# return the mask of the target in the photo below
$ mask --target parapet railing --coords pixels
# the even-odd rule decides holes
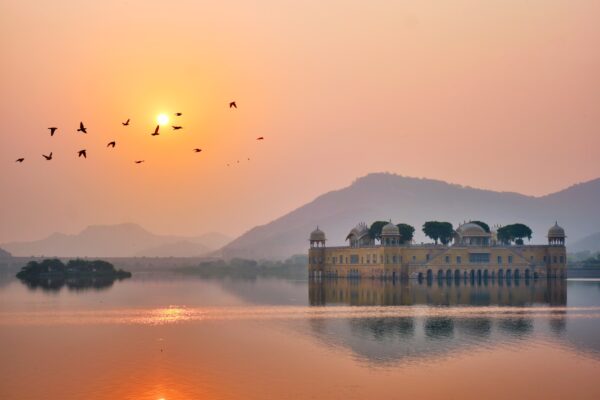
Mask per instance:
[[[421,248],[444,249],[450,249],[455,248],[459,249],[482,248],[502,248],[519,250],[518,249],[536,248],[557,247],[562,247],[560,246],[545,244],[509,245],[503,244],[479,245],[457,245],[427,244],[424,243],[420,244],[406,244],[391,246],[375,245],[355,247],[349,246],[326,246],[321,248],[336,250],[359,249],[390,248]]]

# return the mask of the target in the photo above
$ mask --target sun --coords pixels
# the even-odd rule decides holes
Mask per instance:
[[[169,117],[165,114],[159,114],[157,117],[157,121],[159,125],[166,125],[169,121]]]

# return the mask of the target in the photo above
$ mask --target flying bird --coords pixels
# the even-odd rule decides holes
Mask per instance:
[[[229,103],[229,108],[236,108],[237,110],[237,105],[235,101],[233,101]]]
[[[24,158],[19,158],[14,162],[17,162],[22,163],[24,160]]]
[[[133,162],[135,162],[135,164],[140,164],[144,162],[146,160],[137,160]]]
[[[83,150],[78,151],[78,157],[82,157],[87,158],[87,154],[85,149],[81,149]]]
[[[114,141],[112,141],[108,143],[107,146],[107,147],[111,147],[114,148],[116,144],[116,142]]]
[[[176,116],[182,116],[182,113],[180,112],[175,113]]]
[[[182,129],[182,126],[172,126],[173,129],[176,130]]]
[[[126,119],[128,120],[126,122],[122,122],[123,127],[124,126],[128,126],[130,121],[130,119]]]
[[[50,130],[50,134],[52,137],[57,129],[57,127],[50,127],[48,129]]]
[[[264,140],[264,138],[262,135],[261,137],[259,137],[255,140]]]
[[[195,148],[193,151],[197,153],[201,152],[202,150],[203,149]]]
[[[154,132],[150,135],[155,136],[159,135],[159,131],[160,125],[157,125]]]
[[[53,155],[51,151],[49,155],[46,155],[42,154],[43,157],[47,160],[52,160],[52,155]]]
[[[83,122],[80,122],[80,126],[79,129],[76,130],[79,131],[85,134],[87,134],[87,130],[84,125]]]

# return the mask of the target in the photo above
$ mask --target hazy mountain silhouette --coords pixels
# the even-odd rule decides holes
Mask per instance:
[[[452,222],[455,227],[464,220],[481,220],[491,224],[507,224],[519,221],[529,225],[534,233],[532,243],[545,243],[547,230],[557,220],[565,229],[571,243],[600,229],[600,213],[597,208],[600,203],[600,179],[578,184],[561,191],[541,197],[528,196],[511,192],[499,192],[472,188],[435,180],[413,178],[384,173],[375,173],[360,178],[348,187],[321,195],[311,202],[265,225],[255,227],[225,246],[218,253],[226,258],[236,257],[261,258],[281,258],[307,251],[309,233],[318,225],[326,233],[329,246],[342,245],[347,234],[360,220],[368,223],[380,219],[391,219],[396,223],[408,223],[416,227],[415,238],[417,242],[428,241],[421,232],[421,225],[428,220],[442,220]]]
[[[573,252],[588,251],[593,253],[600,252],[600,231],[591,235],[585,237],[575,242],[569,246],[569,251]]]
[[[159,257],[170,256],[189,257],[193,257],[201,255],[215,249],[215,247],[209,247],[201,243],[185,240],[179,240],[181,241],[172,242],[158,245],[153,247],[147,248],[137,253],[136,256]]]
[[[88,227],[78,234],[70,235],[55,233],[44,239],[30,242],[15,242],[3,244],[2,247],[8,250],[15,256],[28,256],[101,257],[163,256],[197,256],[220,247],[227,243],[231,239],[219,233],[210,233],[197,237],[186,237],[166,235],[156,235],[135,224],[129,223],[114,225],[97,225]]]
[[[10,258],[12,257],[11,253],[8,252],[1,248],[0,249],[0,259],[5,258]]]

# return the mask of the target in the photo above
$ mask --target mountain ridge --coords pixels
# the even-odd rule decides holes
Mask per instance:
[[[597,231],[600,227],[600,213],[594,213],[596,204],[600,204],[600,179],[575,184],[557,192],[538,197],[512,192],[503,192],[474,188],[432,179],[407,177],[388,173],[374,173],[357,178],[347,187],[330,191],[318,196],[313,200],[265,224],[254,227],[222,248],[218,254],[226,258],[238,257],[259,258],[282,258],[306,251],[308,234],[318,225],[326,232],[330,245],[343,245],[346,234],[360,220],[369,223],[378,219],[391,219],[396,223],[402,222],[412,224],[416,229],[415,241],[428,241],[421,232],[421,225],[428,220],[448,220],[455,225],[466,220],[482,220],[492,224],[505,224],[520,222],[530,225],[534,231],[534,243],[544,243],[547,230],[557,219],[567,230],[567,234],[576,239]]]
[[[196,256],[203,255],[222,246],[231,239],[222,234],[213,232],[195,237],[190,237],[171,235],[157,235],[134,223],[122,223],[111,225],[92,225],[88,226],[76,234],[53,233],[45,238],[33,241],[13,242],[3,243],[0,247],[9,251],[15,256],[42,256],[75,257],[124,257],[145,256]],[[186,242],[184,255],[180,254],[184,249],[180,244]]]
[[[591,234],[580,239],[575,242],[570,247],[571,252],[579,252],[588,251],[592,253],[600,252],[600,231],[595,233]]]

